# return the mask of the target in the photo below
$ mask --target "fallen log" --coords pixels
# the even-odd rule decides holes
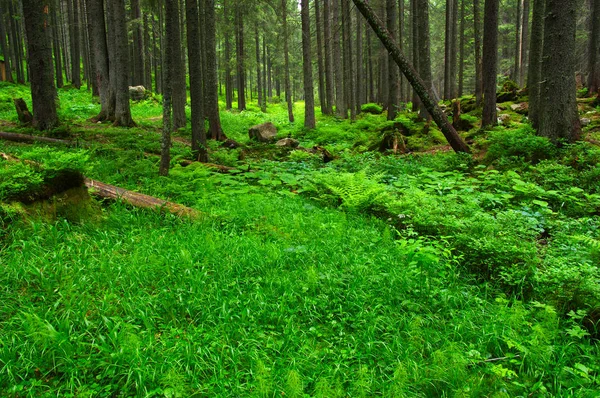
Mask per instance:
[[[147,195],[131,191],[115,186],[103,183],[102,182],[86,178],[84,182],[85,186],[89,189],[90,194],[101,198],[115,200],[120,200],[133,206],[137,207],[163,210],[178,216],[187,216],[193,219],[197,219],[202,217],[203,213],[195,209],[172,202]]]
[[[66,145],[71,146],[76,144],[75,142],[67,140],[56,139],[47,137],[40,136],[28,135],[14,133],[0,132],[0,139],[14,142],[29,143],[29,144],[37,142]]]

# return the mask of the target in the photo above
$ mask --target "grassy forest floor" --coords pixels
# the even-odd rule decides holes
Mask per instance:
[[[462,134],[474,148],[474,156],[449,152],[440,132],[405,111],[397,117],[402,133],[382,115],[364,113],[353,123],[319,115],[316,131],[304,131],[301,122],[289,125],[284,104],[270,104],[266,115],[252,104],[247,112],[221,112],[224,133],[244,145],[232,150],[210,142],[210,162],[233,167],[228,174],[190,162],[189,131],[176,132],[170,177],[158,177],[162,109],[158,97],[131,104],[137,128],[121,129],[87,121],[100,110],[85,90],[59,90],[63,126],[47,135],[77,142],[72,147],[0,143],[0,190],[0,395],[14,397],[226,396],[355,397],[503,397],[524,396],[597,397],[600,386],[600,355],[595,324],[600,318],[600,111],[584,98],[580,103],[582,117],[590,119],[583,142],[558,148],[536,135],[509,103],[500,104],[505,124],[485,133],[477,128],[478,109],[463,116],[475,126]],[[76,187],[49,197],[54,185],[80,185],[67,180],[77,174],[196,208],[203,216],[195,220],[88,197],[86,189]],[[272,120],[282,138],[291,135],[304,147],[323,146],[336,158],[326,164],[318,154],[249,142],[248,127]],[[28,88],[0,83],[0,131],[38,134],[18,125],[11,98],[23,96],[31,107]],[[394,155],[377,151],[384,137],[398,138],[405,153]],[[296,120],[303,121],[303,103],[295,103]]]

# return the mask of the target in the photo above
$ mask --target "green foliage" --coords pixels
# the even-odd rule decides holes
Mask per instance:
[[[383,109],[381,105],[374,103],[368,103],[363,105],[362,104],[361,111],[364,113],[368,113],[376,115],[379,115],[383,113]]]
[[[509,167],[512,165],[519,165],[524,162],[529,163],[536,163],[541,160],[551,158],[555,153],[555,148],[549,140],[543,137],[539,137],[534,134],[534,130],[530,127],[524,127],[516,130],[502,130],[491,132],[489,138],[490,144],[486,156],[486,162],[495,162],[498,166]]]

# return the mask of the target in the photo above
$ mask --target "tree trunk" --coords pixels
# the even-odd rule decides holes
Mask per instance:
[[[170,72],[171,80],[170,84],[171,92],[173,126],[173,131],[186,127],[186,117],[185,108],[187,100],[185,69],[183,54],[183,47],[181,39],[182,35],[182,28],[180,24],[180,14],[183,10],[179,10],[179,1],[172,1],[176,3],[171,11],[176,13],[175,22],[170,35],[166,33],[166,40],[173,42],[174,50],[173,51],[174,60],[164,60],[165,63],[173,61],[170,65],[172,68]]]
[[[419,49],[419,74],[425,83],[426,87],[433,95],[432,100],[436,101],[437,97],[433,91],[431,66],[430,53],[429,15],[429,5],[428,0],[416,0],[418,37],[419,41],[417,45]],[[422,96],[419,95],[422,104],[420,108],[420,116],[423,118],[428,118],[434,115],[428,114],[429,110]]]
[[[293,107],[291,87],[290,79],[289,56],[289,39],[288,35],[287,14],[287,0],[281,0],[282,13],[283,35],[284,58],[285,78],[284,76],[285,84],[285,90],[287,106],[289,120],[292,124],[294,122]]]
[[[68,4],[70,5],[72,11],[70,16],[72,33],[71,50],[72,72],[71,70],[73,88],[74,87],[78,89],[81,87],[81,66],[80,37],[79,8],[78,0],[68,0]]]
[[[255,43],[256,65],[256,71],[257,91],[257,95],[258,105],[262,110],[263,104],[263,92],[261,67],[260,46],[260,40],[258,24],[255,24]]]
[[[540,92],[542,77],[541,73],[543,52],[544,26],[545,4],[545,0],[534,0],[533,5],[532,27],[530,45],[530,60],[528,74],[529,110],[529,118],[534,128],[539,128]]]
[[[53,48],[55,70],[55,74],[56,84],[57,88],[62,88],[64,84],[62,73],[61,51],[60,40],[60,27],[58,24],[58,19],[56,13],[56,1],[51,1],[50,8],[50,13],[52,30]],[[0,26],[0,35],[3,45],[4,43],[4,35]],[[10,69],[9,65],[7,62],[7,76]],[[1,15],[2,13],[0,10],[0,24],[2,24],[2,19]],[[7,59],[6,54],[5,56],[5,62]],[[10,80],[12,82],[12,75]]]
[[[591,28],[589,41],[588,60],[588,91],[590,95],[595,95],[600,87],[600,1],[594,0],[593,3],[593,8],[591,20]]]
[[[356,83],[356,101],[355,106],[357,114],[360,114],[362,106],[366,101],[365,91],[366,83],[364,73],[364,63],[363,40],[363,22],[361,18],[360,12],[356,10]]]
[[[412,34],[412,46],[413,64],[417,71],[420,71],[419,52],[419,32],[418,25],[417,4],[417,0],[410,0],[411,4],[411,12]],[[413,89],[412,106],[412,111],[415,112],[420,108],[420,100],[416,90]]]
[[[145,52],[144,57],[145,61],[144,70],[144,85],[147,90],[153,91],[152,76],[152,42],[150,38],[150,27],[149,16],[148,12],[143,14],[144,24],[144,46]]]
[[[543,81],[540,93],[540,115],[538,134],[548,138],[558,145],[563,140],[570,143],[580,138],[581,128],[578,112],[576,98],[575,64],[576,34],[576,16],[577,6],[575,2],[566,2],[559,0],[546,0],[546,15],[544,29],[542,76]]]
[[[218,89],[217,66],[216,43],[216,27],[215,4],[215,0],[200,0],[204,2],[205,30],[205,49],[206,65],[205,88],[205,99],[207,106],[207,117],[209,121],[210,131],[211,138],[217,140],[224,140],[227,138],[223,132],[221,125],[218,104]]]
[[[94,66],[92,75],[98,88],[101,106],[101,111],[94,119],[98,121],[110,120],[114,118],[114,101],[111,100],[109,72],[108,52],[106,38],[106,31],[104,13],[104,0],[87,0],[87,6],[88,18],[90,22],[91,34],[94,45],[93,47],[94,55]]]
[[[387,120],[394,120],[397,114],[399,93],[399,81],[400,77],[398,68],[392,55],[388,54],[387,60],[388,64],[388,73],[387,80],[388,78],[387,116]],[[397,24],[397,0],[386,0],[386,15],[387,29],[392,37],[398,37]]]
[[[483,50],[483,74],[484,96],[484,104],[482,122],[482,126],[492,126],[497,124],[496,97],[497,75],[498,51],[498,22],[499,0],[485,0],[484,23]]]
[[[301,0],[301,15],[302,37],[303,69],[304,86],[305,106],[305,114],[304,127],[307,129],[314,129],[316,124],[315,117],[314,91],[313,86],[312,62],[311,51],[311,40],[309,4],[309,0]]]
[[[244,59],[245,55],[244,46],[244,36],[243,15],[242,6],[238,3],[236,3],[235,10],[236,56],[237,79],[238,97],[238,110],[242,111],[246,109],[246,90],[245,92],[246,83]]]
[[[451,91],[451,77],[451,58],[455,56],[452,52],[452,47],[453,27],[453,20],[452,20],[454,0],[446,0],[445,25],[445,45],[444,68],[444,91],[443,96],[446,101],[452,98]]]
[[[125,15],[125,3],[119,0],[109,0],[111,3],[115,45],[114,54],[114,59],[109,59],[109,62],[115,64],[115,81],[116,85],[115,100],[115,118],[114,125],[124,127],[134,127],[135,123],[131,116],[129,96],[128,55],[127,30]]]
[[[165,176],[169,175],[170,161],[171,135],[173,128],[171,115],[172,111],[172,97],[173,83],[176,76],[176,66],[180,61],[180,52],[179,11],[179,1],[167,1],[165,4],[165,23],[166,45],[164,51],[164,63],[163,67],[165,79],[163,89],[163,121],[161,147],[161,156],[159,168],[159,175]]]
[[[468,152],[469,148],[464,142],[449,122],[448,118],[435,101],[429,88],[414,68],[408,61],[397,45],[394,40],[370,7],[365,0],[353,0],[356,6],[367,20],[385,47],[392,55],[394,59],[419,96],[436,123],[454,150],[458,152]]]
[[[49,0],[23,0],[23,6],[28,49],[31,90],[34,117],[33,125],[40,130],[48,130],[58,126],[58,119],[56,107],[57,94],[54,82],[52,54],[52,48],[48,31],[50,24],[48,11],[50,6]]]
[[[145,85],[144,78],[144,64],[142,24],[140,4],[140,0],[131,0],[131,10],[133,45],[133,51],[134,55],[132,60],[134,68],[132,79],[132,86]]]
[[[263,28],[262,52],[263,76],[263,84],[262,86],[263,92],[261,108],[262,113],[267,111],[267,57],[266,52],[267,54],[266,47],[267,49],[266,42],[266,33]]]
[[[228,0],[225,0],[223,8],[224,22],[223,26],[225,31],[224,36],[225,46],[224,52],[225,60],[224,58],[225,82],[226,104],[226,110],[232,110],[233,92],[233,84],[231,74],[231,46],[229,30],[230,23],[229,10],[229,5]]]
[[[512,78],[513,81],[518,84],[521,73],[522,59],[521,61],[522,51],[522,14],[523,0],[516,0],[517,4],[516,16],[515,25],[515,41],[514,64]]]
[[[325,83],[326,109],[324,113],[329,115],[333,115],[334,91],[334,79],[332,61],[332,51],[331,18],[331,12],[330,5],[332,0],[324,0],[323,25],[324,35],[325,77]]]
[[[319,100],[322,114],[327,114],[327,101],[325,95],[325,82],[324,73],[323,50],[323,43],[321,27],[320,5],[320,1],[318,0],[314,2],[315,14],[317,56],[318,85]]]
[[[452,0],[453,4],[452,9],[452,33],[450,47],[451,47],[450,70],[450,80],[449,84],[450,88],[450,98],[457,98],[457,86],[456,82],[457,72],[457,62],[458,48],[457,44],[458,18],[458,8],[459,10],[458,0]]]
[[[21,53],[21,41],[20,41],[17,33],[18,31],[18,26],[17,22],[14,17],[15,13],[13,2],[9,0],[8,5],[9,13],[8,17],[10,28],[9,36],[9,40],[11,44],[13,55],[13,65],[16,71],[17,77],[17,81],[20,85],[25,83],[25,75],[23,69],[23,65]]]
[[[12,71],[11,66],[11,62],[6,41],[6,34],[4,26],[5,25],[4,20],[4,12],[2,2],[0,2],[0,49],[4,58],[5,64],[6,80],[13,83]],[[56,25],[53,19],[53,27]],[[52,12],[55,13],[53,6],[52,8]]]
[[[335,94],[336,116],[343,118],[347,118],[347,114],[345,114],[344,91],[343,57],[342,56],[340,35],[341,33],[340,0],[330,0],[333,2],[332,13],[332,33],[333,43],[332,41],[333,51],[334,79],[335,85]]]
[[[344,103],[345,107],[344,112],[346,116],[350,110],[350,119],[355,121],[356,115],[356,111],[354,106],[355,102],[354,77],[352,55],[352,28],[350,6],[350,0],[342,0],[342,11],[343,35],[344,39],[343,43],[344,55],[344,74],[345,78],[344,87],[344,95],[345,99]]]
[[[461,0],[460,15],[460,22],[459,33],[460,37],[459,42],[459,51],[458,80],[458,87],[457,96],[458,98],[462,97],[464,90],[464,73],[465,51],[465,0]]]
[[[186,19],[188,52],[191,106],[192,151],[194,158],[202,162],[208,161],[204,115],[204,100],[202,66],[202,57],[200,45],[201,39],[200,34],[199,19],[198,0],[186,0]]]
[[[482,58],[481,51],[482,47],[481,40],[481,23],[480,4],[480,0],[473,0],[473,13],[474,31],[475,75],[475,94],[477,107],[482,104],[483,96],[483,87]]]

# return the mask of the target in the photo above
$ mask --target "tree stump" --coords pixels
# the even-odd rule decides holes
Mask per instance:
[[[32,123],[33,119],[33,115],[31,113],[28,109],[26,104],[22,97],[13,99],[16,110],[20,123],[24,125],[28,125]]]

